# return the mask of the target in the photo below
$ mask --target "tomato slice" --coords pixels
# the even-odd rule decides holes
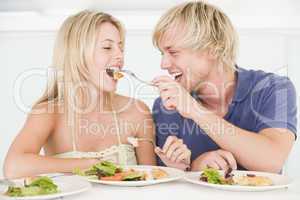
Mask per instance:
[[[117,173],[113,176],[101,177],[100,180],[107,181],[122,181],[123,175],[122,173]]]

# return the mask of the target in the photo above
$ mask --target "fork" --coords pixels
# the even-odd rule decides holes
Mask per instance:
[[[11,180],[10,180],[6,178],[3,179],[0,179],[0,184],[3,184],[9,186],[14,186],[17,184]]]
[[[133,137],[129,137],[128,136],[127,141],[135,147],[138,147],[139,146],[138,142],[149,142],[153,145],[154,149],[157,148],[158,148],[159,151],[162,152],[161,148],[157,146],[155,142],[154,141],[154,140],[147,138],[141,138]]]
[[[140,82],[151,86],[156,86],[153,83],[146,81],[143,80],[137,76],[136,75],[136,74],[129,70],[125,70],[114,67],[110,67],[106,69],[106,73],[110,76],[113,77],[113,72],[122,72],[134,78]]]
[[[127,137],[127,141],[135,147],[138,147],[138,142],[147,141],[145,142],[149,142],[155,147],[153,148],[157,148],[157,146],[154,141],[154,140],[147,138],[143,138],[131,137]],[[190,170],[190,166],[186,164],[185,165],[185,171],[189,171]],[[159,151],[162,153],[163,153],[161,149],[159,147]]]
[[[135,147],[138,147],[139,145],[138,143],[143,141],[150,142],[153,146],[155,148],[157,147],[155,143],[152,139],[146,138],[129,137],[128,137],[127,136],[127,141]]]
[[[16,186],[17,184],[13,181],[9,179],[5,178],[4,179],[0,179],[0,184],[3,184],[9,186]],[[66,173],[57,173],[50,175],[46,174],[42,174],[38,176],[46,176],[52,179],[53,178],[55,178],[65,176],[68,174]]]
[[[123,70],[121,69],[120,71],[129,75],[134,78],[140,82],[151,86],[156,86],[154,84],[148,81],[145,81],[141,79],[137,76],[136,75],[136,74],[129,70]]]

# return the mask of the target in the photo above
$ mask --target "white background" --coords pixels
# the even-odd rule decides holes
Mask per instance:
[[[71,1],[19,0],[0,0],[0,65],[2,71],[0,81],[1,98],[0,103],[0,166],[3,165],[5,155],[11,142],[23,125],[27,112],[31,105],[41,94],[45,88],[46,80],[43,74],[31,76],[23,82],[16,81],[27,71],[34,69],[44,69],[51,64],[52,48],[56,32],[65,17],[74,12],[86,8],[92,8],[109,12],[121,20],[127,28],[127,36],[125,64],[138,75],[147,80],[151,80],[155,75],[164,73],[159,69],[160,57],[158,51],[153,48],[151,40],[151,33],[156,22],[164,10],[181,0],[153,0],[149,1],[139,0],[86,1],[82,0]],[[300,50],[300,1],[294,0],[210,0],[210,2],[222,8],[231,18],[239,33],[240,39],[240,51],[237,63],[242,67],[260,69],[286,75],[290,77],[300,93],[300,81],[298,77],[300,64],[299,54]],[[151,88],[143,88],[133,90],[128,83],[128,79],[119,83],[119,93],[142,99],[151,107],[153,102],[157,95]],[[298,170],[300,166],[297,162],[297,157],[300,152],[298,140],[285,167],[287,173],[292,176],[300,177]],[[15,87],[20,83],[21,99],[17,99]],[[22,106],[16,105],[21,101],[26,104]],[[299,94],[296,102],[299,102]]]

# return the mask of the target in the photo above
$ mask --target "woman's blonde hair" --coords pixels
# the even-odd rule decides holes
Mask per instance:
[[[93,56],[100,25],[105,22],[109,22],[117,28],[121,37],[122,45],[124,45],[125,35],[125,30],[119,21],[110,15],[99,11],[84,10],[66,19],[59,30],[56,39],[54,47],[52,63],[52,67],[54,67],[56,73],[52,81],[43,95],[37,102],[36,104],[46,103],[63,104],[64,110],[68,115],[69,118],[74,118],[74,114],[77,115],[74,111],[74,104],[75,100],[79,105],[85,105],[86,88],[84,88],[86,83],[90,83],[91,80],[88,66],[93,64]]]
[[[230,70],[235,70],[235,63],[238,45],[238,36],[229,18],[219,9],[202,1],[197,1],[193,2],[187,2],[174,7],[169,10],[161,17],[154,30],[153,37],[153,44],[159,49],[159,44],[167,31],[171,28],[175,28],[174,33],[173,31],[174,37],[180,30],[185,35],[179,42],[181,47],[194,49],[195,50],[209,50],[221,62]]]

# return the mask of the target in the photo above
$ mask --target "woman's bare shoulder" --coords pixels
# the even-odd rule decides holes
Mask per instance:
[[[138,99],[126,96],[120,95],[119,94],[114,97],[116,97],[115,99],[118,105],[117,111],[120,112],[126,112],[140,116],[146,116],[151,115],[151,113],[149,107],[142,101]]]
[[[28,120],[35,122],[40,123],[48,127],[50,126],[50,127],[54,128],[56,123],[62,116],[64,112],[64,109],[62,105],[56,103],[50,102],[43,102],[45,103],[40,103],[33,106],[28,116]]]

